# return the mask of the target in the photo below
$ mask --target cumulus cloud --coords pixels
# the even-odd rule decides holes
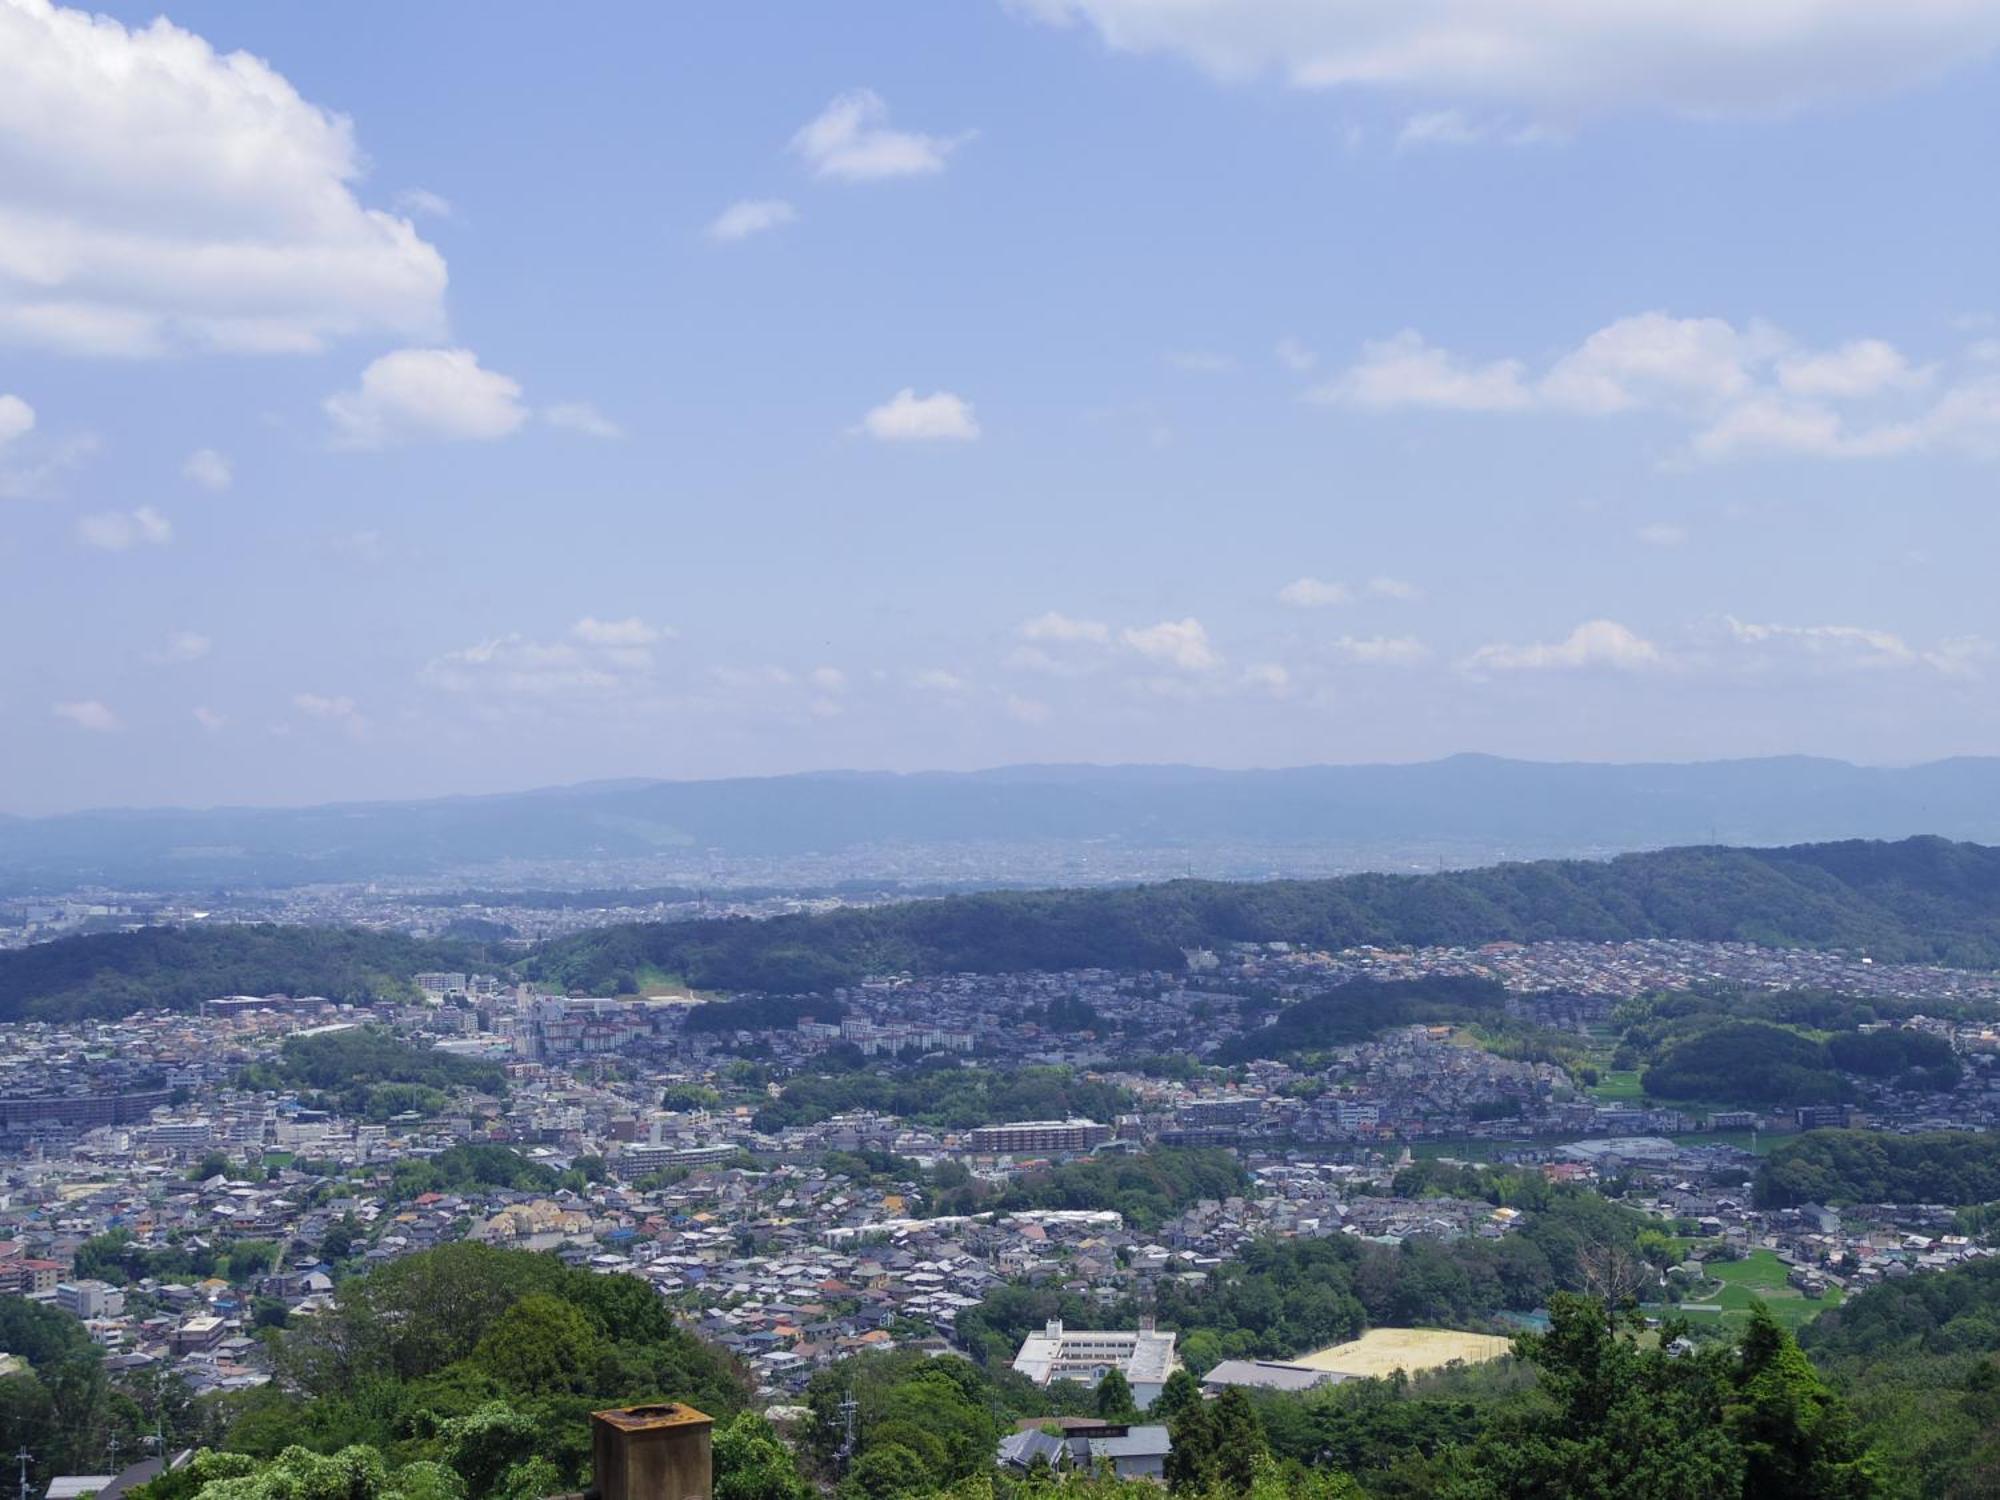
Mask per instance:
[[[780,199],[738,200],[730,205],[707,226],[705,233],[710,240],[719,243],[733,243],[793,223],[799,216],[791,203]]]
[[[301,712],[311,717],[330,720],[342,720],[351,718],[357,713],[357,705],[350,696],[328,696],[311,693],[294,694],[293,704]]]
[[[353,698],[343,695],[325,695],[302,691],[293,696],[292,705],[303,716],[333,726],[351,739],[366,738],[370,726]]]
[[[1353,592],[1343,583],[1308,576],[1299,578],[1281,588],[1278,593],[1279,602],[1295,608],[1317,608],[1345,604],[1353,601]]]
[[[2000,44],[2000,7],[1991,0],[1807,0],[1748,13],[1732,0],[1634,0],[1582,5],[1546,0],[1438,0],[1420,5],[1347,0],[1015,0],[1015,9],[1055,23],[1087,25],[1118,51],[1178,54],[1224,80],[1276,75],[1296,87],[1368,89],[1426,99],[1497,101],[1565,115],[1584,111],[1650,109],[1695,115],[1762,114],[1909,85],[1983,56]]]
[[[1387,576],[1377,576],[1368,580],[1364,591],[1371,596],[1403,602],[1413,602],[1422,598],[1422,591],[1414,584],[1406,580]]]
[[[27,402],[12,394],[0,394],[0,446],[4,446],[32,430],[36,420],[35,412]]]
[[[1361,359],[1338,378],[1310,390],[1306,398],[1315,402],[1375,409],[1422,407],[1462,411],[1507,411],[1525,409],[1533,404],[1533,396],[1524,379],[1525,367],[1519,360],[1469,361],[1428,343],[1420,334],[1408,329],[1388,339],[1365,344]]]
[[[233,480],[233,469],[227,457],[214,449],[202,448],[191,453],[183,465],[182,472],[184,478],[205,489],[218,492],[229,488]]]
[[[82,730],[103,733],[114,732],[123,727],[117,715],[100,700],[74,700],[54,703],[51,712],[54,717]]]
[[[211,653],[213,643],[210,637],[194,631],[178,631],[169,636],[154,659],[164,663],[189,663],[203,659]]]
[[[623,429],[588,402],[566,402],[549,406],[541,413],[543,421],[553,427],[604,440],[618,439],[624,436]]]
[[[1281,698],[1289,695],[1291,688],[1291,675],[1287,668],[1277,663],[1263,663],[1250,666],[1244,673],[1244,682],[1247,687]]]
[[[890,128],[887,105],[881,97],[865,87],[836,96],[826,108],[792,137],[791,149],[819,177],[850,181],[863,181],[938,174],[943,171],[949,157],[970,136],[940,137]]]
[[[1315,367],[1318,361],[1318,354],[1295,336],[1288,335],[1280,339],[1275,347],[1274,353],[1280,364],[1294,373],[1305,374]]]
[[[350,121],[308,102],[269,64],[246,53],[218,54],[204,39],[161,18],[141,28],[44,0],[0,0],[0,340],[82,355],[149,356],[179,351],[308,352],[359,333],[430,339],[442,333],[446,264],[405,218],[363,206],[354,189],[365,168]]]
[[[160,546],[172,541],[173,530],[170,521],[151,506],[143,506],[130,511],[101,513],[82,517],[76,522],[75,533],[79,543],[101,550],[123,551],[146,545]]]
[[[1053,610],[1023,622],[1016,632],[1025,640],[1038,641],[1104,643],[1110,639],[1110,627],[1101,621],[1073,618]]]
[[[205,732],[212,734],[220,733],[227,725],[226,716],[206,706],[196,706],[191,711],[191,715]]]
[[[371,450],[422,439],[491,440],[512,434],[528,416],[517,381],[481,367],[475,354],[466,349],[404,349],[379,357],[364,370],[357,388],[327,397],[322,405],[332,424],[337,445]]]
[[[1431,652],[1423,642],[1413,637],[1363,637],[1343,636],[1332,643],[1333,654],[1341,660],[1361,665],[1402,667],[1417,665],[1429,659]]]
[[[1011,694],[1005,701],[1005,708],[1008,715],[1018,722],[1029,725],[1042,725],[1051,718],[1051,708],[1046,702]]]
[[[1619,623],[1604,618],[1581,623],[1563,641],[1520,645],[1499,643],[1482,646],[1464,664],[1472,671],[1536,671],[1599,668],[1627,671],[1654,669],[1664,665],[1666,659],[1658,647]]]
[[[860,430],[876,440],[893,442],[970,441],[978,438],[981,431],[970,404],[959,396],[943,390],[920,398],[913,388],[904,387],[888,401],[870,410],[863,418]]]
[[[1643,525],[1634,533],[1642,543],[1652,547],[1667,548],[1679,547],[1687,541],[1687,532],[1683,527],[1670,523],[1657,522]]]
[[[422,217],[445,219],[452,217],[454,209],[450,201],[441,195],[420,187],[412,187],[398,192],[394,199],[395,206],[411,217]]]
[[[963,692],[968,684],[959,674],[943,669],[921,669],[910,676],[910,685],[919,691],[932,693],[953,694]]]
[[[1884,670],[1926,668],[1948,677],[1975,677],[1994,651],[1993,644],[1977,636],[1953,637],[1927,648],[1916,647],[1900,634],[1879,628],[1843,624],[1797,625],[1749,622],[1726,616],[1722,623],[1729,639],[1736,645],[1756,650],[1768,657],[1773,653],[1803,658],[1816,665],[1839,670]]]
[[[1416,586],[1404,580],[1385,576],[1371,578],[1357,588],[1340,581],[1305,576],[1293,581],[1279,590],[1278,601],[1293,608],[1320,608],[1347,604],[1363,596],[1411,603],[1422,596]]]
[[[434,657],[420,672],[422,682],[444,691],[492,698],[547,699],[568,696],[613,696],[627,694],[643,684],[654,665],[654,647],[673,632],[635,617],[610,621],[586,615],[573,624],[562,639],[538,641],[514,632]]]
[[[1979,370],[1973,349],[1957,379],[1940,381],[1935,366],[1920,366],[1880,339],[1858,339],[1827,349],[1810,348],[1769,323],[1679,317],[1652,311],[1616,320],[1535,371],[1520,358],[1477,359],[1439,347],[1412,330],[1366,345],[1355,364],[1305,393],[1310,401],[1365,410],[1423,409],[1469,412],[1534,412],[1603,417],[1624,413],[1653,413],[1681,424],[1689,436],[1683,457],[1706,463],[1773,454],[1832,459],[1868,459],[1923,452],[1951,452],[1979,458],[2000,458],[2000,377]]]
[[[1188,617],[1177,621],[1163,621],[1148,627],[1125,629],[1121,635],[1122,642],[1132,650],[1149,659],[1187,672],[1207,672],[1219,667],[1223,659],[1212,645],[1204,627],[1198,619]]]

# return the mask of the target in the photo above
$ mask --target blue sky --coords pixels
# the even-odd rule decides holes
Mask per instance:
[[[0,0],[0,727],[5,809],[414,795],[591,779],[1076,760],[1264,765],[1492,752],[1550,758],[1682,758],[1806,751],[1888,763],[2000,750],[1993,567],[2000,446],[2000,292],[1994,287],[1997,0],[1805,0],[1750,17],[1716,0],[1580,8],[1550,0],[1062,0],[597,8],[585,20],[519,5],[109,7],[106,16]]]

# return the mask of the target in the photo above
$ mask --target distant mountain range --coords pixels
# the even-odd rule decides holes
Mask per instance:
[[[831,773],[703,781],[622,781],[490,796],[284,809],[106,810],[31,819],[0,817],[0,891],[57,890],[85,885],[180,890],[427,876],[514,866],[653,861],[699,873],[705,862],[851,856],[855,874],[869,874],[869,849],[996,845],[1184,852],[1205,874],[1314,873],[1335,866],[1392,868],[1436,858],[1463,865],[1498,858],[1601,854],[1690,843],[1777,844],[1924,834],[2000,843],[2000,758],[1959,758],[1906,768],[1868,768],[1823,758],[1786,757],[1680,764],[1535,763],[1464,754],[1428,763],[1231,771],[1174,766],[1026,766],[967,773]]]

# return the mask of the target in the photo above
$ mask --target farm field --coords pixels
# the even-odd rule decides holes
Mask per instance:
[[[1740,1323],[1747,1315],[1753,1302],[1761,1299],[1780,1323],[1794,1330],[1843,1300],[1837,1287],[1818,1299],[1808,1298],[1786,1283],[1787,1267],[1770,1250],[1759,1250],[1739,1261],[1713,1265],[1710,1273],[1720,1289],[1691,1296],[1678,1307],[1656,1305],[1645,1308],[1650,1315],[1664,1317],[1679,1316],[1694,1324],[1708,1326]]]

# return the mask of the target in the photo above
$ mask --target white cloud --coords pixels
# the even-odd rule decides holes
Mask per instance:
[[[432,658],[419,675],[424,683],[444,691],[492,699],[544,700],[572,696],[629,696],[645,684],[654,667],[654,647],[674,632],[636,617],[610,621],[587,616],[575,622],[564,638],[541,642],[513,632]]]
[[[34,410],[28,403],[17,396],[9,394],[0,394],[0,447],[32,431],[36,420]]]
[[[1590,335],[1577,349],[1558,361],[1539,384],[1539,397],[1546,406],[1589,412],[1615,412],[1639,407],[1728,399],[1751,389],[1754,379],[1750,366],[1767,361],[1789,342],[1770,326],[1754,323],[1741,332],[1723,319],[1674,317],[1655,310],[1619,320]]]
[[[1024,640],[1039,641],[1106,643],[1110,637],[1110,629],[1106,624],[1093,620],[1072,618],[1055,611],[1051,611],[1024,622],[1016,631]]]
[[[1396,144],[1399,151],[1429,147],[1460,147],[1484,144],[1527,146],[1553,143],[1565,139],[1564,132],[1545,125],[1511,122],[1503,119],[1473,118],[1456,108],[1420,113],[1407,119],[1397,134]]]
[[[1932,371],[1913,367],[1904,355],[1893,346],[1879,339],[1860,339],[1828,351],[1795,353],[1778,360],[1777,382],[1791,394],[1812,398],[1859,399],[1888,390],[1921,386],[1929,381]]]
[[[793,223],[799,216],[791,203],[779,199],[738,200],[730,205],[707,226],[705,233],[709,239],[718,243],[733,243]]]
[[[1040,725],[1046,723],[1051,716],[1051,709],[1046,702],[1010,694],[1004,704],[1009,716],[1019,722],[1030,725]]]
[[[1672,548],[1682,546],[1688,539],[1686,529],[1673,523],[1656,522],[1645,524],[1638,528],[1635,534],[1638,540],[1649,546],[1661,548]]]
[[[1275,663],[1264,663],[1251,666],[1244,673],[1245,686],[1263,691],[1274,697],[1282,698],[1289,694],[1291,687],[1291,674],[1283,665]]]
[[[364,207],[353,192],[365,166],[349,120],[309,103],[268,64],[243,52],[219,56],[204,39],[163,19],[133,30],[108,17],[36,0],[0,0],[0,340],[89,355],[149,356],[182,350],[301,353],[359,333],[431,339],[444,331],[445,261],[402,217]]]
[[[1920,452],[1949,452],[1982,459],[2000,459],[2000,378],[1979,372],[1968,350],[1970,372],[1934,391],[1937,370],[1913,365],[1901,351],[1878,339],[1854,340],[1826,351],[1808,348],[1767,323],[1753,321],[1741,327],[1713,318],[1679,318],[1656,310],[1617,320],[1554,359],[1536,376],[1522,359],[1473,360],[1430,344],[1414,331],[1364,346],[1360,359],[1338,376],[1306,392],[1308,400],[1374,410],[1406,408],[1557,413],[1596,416],[1645,411],[1684,424],[1690,436],[1683,457],[1710,463],[1772,453],[1829,459],[1873,459]]]
[[[968,685],[960,675],[944,669],[925,669],[915,672],[910,679],[911,686],[919,691],[952,694],[964,691]]]
[[[1579,4],[1556,0],[1435,0],[1419,5],[1374,0],[1015,0],[1015,9],[1060,24],[1086,23],[1118,51],[1179,54],[1224,80],[1277,74],[1295,87],[1369,89],[1418,97],[1509,102],[1563,114],[1594,110],[1656,109],[1694,115],[1763,114],[1906,86],[1980,58],[2000,43],[2000,8],[1990,0],[1799,0],[1747,9],[1731,0],[1630,0]]]
[[[1275,347],[1275,356],[1285,368],[1295,373],[1302,374],[1309,372],[1318,363],[1318,355],[1297,337],[1288,335],[1280,339]]]
[[[118,717],[109,707],[97,700],[60,701],[51,707],[53,716],[83,730],[102,733],[115,732],[123,727]]]
[[[603,415],[588,402],[566,402],[547,407],[541,413],[543,421],[552,426],[594,438],[610,440],[624,437],[623,428]]]
[[[971,441],[981,436],[971,405],[956,394],[941,391],[920,398],[912,388],[905,387],[883,404],[869,411],[862,420],[861,430],[877,440],[899,442],[922,441]]]
[[[808,675],[807,679],[813,687],[823,694],[833,695],[844,693],[848,686],[847,676],[841,669],[830,666],[822,666],[813,669]]]
[[[969,137],[938,137],[889,128],[887,104],[871,90],[859,89],[836,96],[822,113],[797,132],[790,147],[818,177],[852,181],[877,180],[942,173],[950,154]]]
[[[0,499],[33,499],[46,497],[57,488],[54,481],[86,460],[97,449],[98,441],[94,434],[72,434],[57,444],[37,461],[23,467],[0,470]]]
[[[1151,626],[1125,629],[1120,636],[1126,646],[1144,656],[1184,671],[1205,672],[1222,665],[1222,657],[1213,647],[1201,622],[1191,616],[1178,621],[1163,621]]]
[[[1315,608],[1346,604],[1353,600],[1353,592],[1344,583],[1309,577],[1298,578],[1278,591],[1278,601],[1294,608]]]
[[[206,706],[197,706],[191,710],[192,716],[203,730],[210,734],[220,733],[228,722],[226,716]]]
[[[1869,627],[1842,624],[1798,625],[1749,622],[1725,616],[1722,623],[1729,639],[1740,647],[1789,653],[1832,670],[1885,670],[1927,668],[1949,677],[1976,677],[1995,651],[1992,643],[1978,636],[1952,637],[1931,648],[1919,648],[1895,632]]]
[[[187,663],[200,660],[210,654],[213,643],[210,637],[194,631],[179,631],[170,635],[155,659],[164,663]]]
[[[351,739],[361,739],[367,736],[369,725],[353,698],[342,695],[324,695],[308,692],[293,695],[292,704],[296,710],[307,717],[336,727]]]
[[[124,727],[117,714],[93,698],[80,698],[54,705],[48,712],[81,730],[89,730],[94,734],[111,734]]]
[[[1824,405],[1759,394],[1728,407],[1692,438],[1691,449],[1696,458],[1717,462],[1765,452],[1831,459],[1882,457],[1915,450],[1926,443],[1926,433],[1920,425],[1902,422],[1857,429],[1840,413]]]
[[[1468,361],[1430,344],[1414,331],[1406,330],[1389,339],[1365,344],[1361,359],[1338,378],[1309,390],[1307,399],[1322,403],[1381,409],[1413,407],[1466,411],[1509,411],[1529,408],[1535,400],[1524,380],[1525,368],[1519,360]]]
[[[394,199],[395,205],[408,216],[447,219],[453,216],[454,210],[452,203],[441,195],[420,187],[412,187],[398,192]]]
[[[145,545],[165,545],[172,540],[172,524],[153,507],[143,506],[128,512],[109,512],[82,517],[76,522],[75,532],[78,542],[102,550],[122,551]]]
[[[190,454],[182,468],[183,477],[203,488],[218,492],[229,488],[233,479],[233,470],[228,458],[214,449],[202,448]]]
[[[1421,598],[1421,590],[1405,580],[1384,576],[1371,578],[1357,590],[1343,582],[1307,576],[1299,578],[1281,589],[1277,595],[1279,602],[1295,608],[1312,608],[1345,605],[1361,596],[1407,602]]]
[[[1423,113],[1410,117],[1398,131],[1397,144],[1401,149],[1428,146],[1455,146],[1476,144],[1487,138],[1487,129],[1474,125],[1460,110],[1449,109]]]
[[[363,371],[358,388],[328,397],[323,404],[340,446],[371,449],[419,439],[490,440],[506,436],[520,426],[527,416],[518,383],[505,375],[483,369],[472,351],[461,349],[404,349],[379,357]]]
[[[1413,666],[1430,659],[1430,649],[1421,641],[1412,637],[1374,637],[1362,638],[1344,636],[1332,643],[1332,649],[1340,659],[1362,665]]]
[[[1652,643],[1617,622],[1599,618],[1580,625],[1560,642],[1520,645],[1491,643],[1476,650],[1465,664],[1472,671],[1524,671],[1605,668],[1624,671],[1652,669],[1666,664],[1664,654]]]

